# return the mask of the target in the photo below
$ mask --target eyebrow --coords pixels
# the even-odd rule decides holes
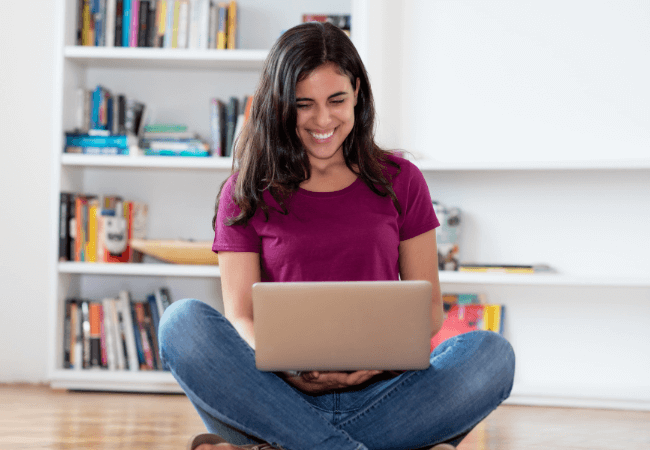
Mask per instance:
[[[335,97],[348,94],[348,92],[343,91],[332,94],[327,98],[330,99],[331,99]],[[296,102],[307,101],[313,101],[313,99],[309,98],[296,98]]]

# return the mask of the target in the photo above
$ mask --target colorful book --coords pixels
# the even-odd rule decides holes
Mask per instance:
[[[447,314],[440,331],[431,339],[431,348],[432,350],[448,339],[469,332],[477,330],[488,330],[503,334],[503,319],[504,307],[501,305],[469,304],[467,305],[453,305]]]
[[[217,36],[216,49],[223,50],[227,48],[227,38],[228,30],[227,26],[228,22],[228,4],[224,2],[220,2],[217,6],[218,11],[217,12]]]

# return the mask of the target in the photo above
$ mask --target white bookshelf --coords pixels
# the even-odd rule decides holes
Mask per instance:
[[[359,5],[350,0],[286,2],[250,0],[238,0],[240,39],[240,49],[227,51],[180,49],[83,47],[75,45],[76,9],[78,0],[57,0],[58,41],[55,71],[54,129],[52,139],[53,176],[51,198],[51,215],[58,218],[59,193],[65,191],[101,195],[116,194],[128,200],[138,200],[149,204],[148,237],[152,239],[179,239],[212,240],[211,222],[215,198],[220,185],[232,168],[232,158],[147,157],[135,155],[103,156],[62,153],[63,133],[74,125],[75,93],[80,86],[89,89],[99,84],[153,107],[156,122],[185,123],[202,137],[209,139],[209,99],[215,97],[226,100],[231,96],[242,97],[253,93],[269,49],[281,32],[301,22],[302,14],[327,11],[334,14],[348,14]],[[51,283],[48,378],[52,387],[70,389],[157,392],[182,392],[170,373],[142,371],[73,370],[63,369],[62,343],[64,299],[72,297],[100,300],[107,296],[116,296],[120,289],[128,289],[137,300],[158,287],[169,286],[173,300],[188,297],[198,298],[222,311],[219,267],[157,263],[108,264],[103,263],[53,262],[50,267]],[[58,225],[52,227],[51,245],[53,255],[58,255]]]

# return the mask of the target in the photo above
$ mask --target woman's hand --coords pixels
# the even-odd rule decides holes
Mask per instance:
[[[288,383],[300,390],[307,393],[320,393],[362,384],[383,371],[375,370],[361,370],[363,371],[345,372],[331,372],[317,371],[303,372],[299,377],[286,376],[285,379]]]

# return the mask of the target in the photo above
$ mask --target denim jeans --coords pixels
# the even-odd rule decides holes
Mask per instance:
[[[267,442],[276,447],[289,450],[352,449],[410,449],[425,448],[444,441],[455,445],[474,427],[510,395],[513,380],[515,360],[512,347],[503,337],[493,332],[477,331],[461,335],[443,342],[432,352],[428,370],[408,371],[396,376],[379,376],[351,389],[316,395],[306,394],[294,388],[274,373],[256,370],[254,351],[242,338],[226,318],[212,307],[198,300],[184,299],[173,303],[164,313],[159,328],[160,355],[195,407],[208,430],[237,445]]]

